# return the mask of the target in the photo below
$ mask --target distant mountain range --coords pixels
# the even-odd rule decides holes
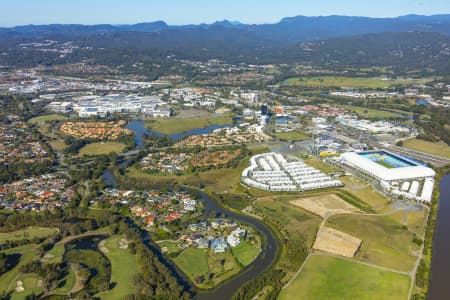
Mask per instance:
[[[61,42],[71,41],[83,48],[108,49],[117,53],[111,56],[116,62],[123,61],[127,57],[138,59],[156,58],[161,59],[169,55],[190,59],[201,60],[212,58],[218,58],[233,62],[264,63],[288,63],[305,62],[317,65],[333,67],[387,65],[410,69],[421,68],[430,68],[444,72],[450,65],[450,15],[436,15],[430,16],[408,15],[395,18],[377,18],[340,16],[310,17],[301,16],[285,18],[278,23],[254,25],[224,20],[209,24],[175,26],[169,25],[162,21],[129,25],[59,25],[31,25],[8,28],[0,28],[0,51],[10,51],[16,55],[0,57],[0,63],[6,65],[33,65],[37,62],[48,64],[63,63],[62,59],[41,54],[19,47],[20,43],[49,39]],[[104,54],[98,53],[77,52],[67,57],[64,61],[77,61],[85,57],[95,56],[95,60],[101,60]],[[127,55],[122,53],[124,49],[128,51]]]
[[[159,35],[167,34],[177,36],[173,32],[190,34],[200,30],[205,31],[206,34],[215,35],[222,33],[225,29],[232,30],[234,34],[249,36],[259,40],[279,43],[292,44],[303,41],[309,41],[351,36],[371,33],[416,31],[423,32],[433,32],[450,35],[450,15],[434,15],[430,16],[408,15],[395,18],[379,18],[336,16],[310,17],[300,16],[285,18],[278,23],[257,25],[245,24],[224,20],[209,24],[174,26],[169,25],[162,21],[129,25],[112,25],[108,24],[94,25],[63,25],[59,24],[47,25],[29,25],[10,28],[0,28],[0,38],[32,38],[50,35],[64,35],[81,36],[125,32],[157,33]]]

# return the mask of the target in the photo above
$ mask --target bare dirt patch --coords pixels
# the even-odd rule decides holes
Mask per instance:
[[[290,203],[303,209],[325,218],[330,214],[352,212],[356,212],[360,210],[345,201],[335,194],[320,194],[318,195],[303,197],[289,202]]]
[[[326,227],[322,227],[318,233],[313,248],[319,250],[343,256],[348,257],[354,257],[360,246],[362,242],[362,240],[343,232],[330,228]]]
[[[127,249],[128,247],[128,240],[127,240],[123,238],[119,241],[119,248],[122,249]]]
[[[103,240],[99,243],[99,247],[100,251],[104,253],[104,254],[109,253],[108,247],[107,249],[105,246],[105,241],[107,240]]]

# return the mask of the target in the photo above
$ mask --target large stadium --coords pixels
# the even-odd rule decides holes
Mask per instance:
[[[345,153],[340,156],[341,163],[374,179],[380,182],[381,186],[386,190],[395,195],[400,195],[410,199],[427,202],[431,201],[431,195],[433,190],[435,173],[434,170],[419,163],[411,159],[385,151],[377,151],[359,152],[353,152]]]

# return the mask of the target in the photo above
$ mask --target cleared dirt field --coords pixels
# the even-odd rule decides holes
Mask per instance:
[[[313,213],[324,218],[328,215],[332,213],[336,213],[355,212],[360,210],[353,206],[342,199],[338,195],[330,193],[332,194],[322,194],[311,196],[303,197],[289,202],[292,204],[303,209]]]
[[[360,246],[363,241],[346,233],[330,228],[326,227],[322,227],[318,233],[315,242],[313,246],[314,249],[323,251],[347,257],[354,257]]]

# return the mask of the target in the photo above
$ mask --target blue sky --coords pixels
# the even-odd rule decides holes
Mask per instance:
[[[329,15],[342,15],[384,17],[391,17],[413,13],[426,15],[450,13],[450,0],[220,0],[128,0],[124,1],[108,0],[0,0],[0,22],[0,26],[11,26],[29,24],[69,23],[88,24],[126,24],[159,20],[163,20],[170,24],[187,24],[210,23],[216,20],[226,19],[240,21],[246,23],[274,23],[287,16],[304,15],[308,16]]]

